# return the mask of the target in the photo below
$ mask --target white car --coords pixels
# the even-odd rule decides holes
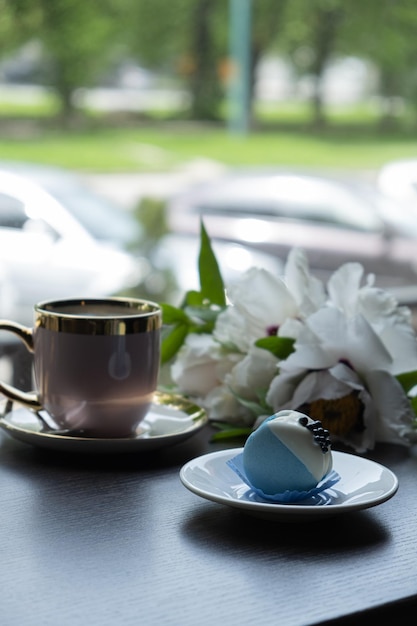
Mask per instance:
[[[354,261],[362,264],[366,274],[375,274],[377,286],[391,290],[401,302],[415,306],[417,299],[417,218],[399,199],[393,200],[379,191],[376,186],[360,179],[341,177],[294,169],[278,168],[256,168],[249,170],[237,170],[209,183],[201,183],[169,199],[167,211],[167,223],[174,233],[188,234],[197,233],[202,218],[211,238],[240,244],[255,250],[265,252],[284,261],[292,247],[305,249],[312,272],[323,280],[344,263]]]
[[[80,174],[60,167],[21,161],[8,161],[0,160],[0,170],[21,176],[36,184],[60,203],[90,234],[94,238],[124,249],[136,245],[143,235],[142,228],[139,222],[132,213],[123,209],[103,195],[97,193],[85,182],[85,178]]]
[[[45,299],[87,295],[93,297],[112,295],[132,287],[141,280],[140,267],[133,256],[93,237],[79,221],[53,196],[29,179],[0,169],[0,316],[31,325],[33,304]]]
[[[417,211],[417,158],[415,159],[407,159],[388,162],[381,167],[377,174],[376,181],[378,188],[385,194],[395,199],[399,199],[408,203],[408,208],[414,207],[413,211]]]
[[[200,284],[198,262],[200,247],[200,238],[196,235],[184,235],[177,233],[171,233],[164,236],[154,247],[150,254],[151,272],[148,281],[162,285],[165,298],[172,304],[179,306],[186,292],[190,290],[199,290]],[[279,259],[271,255],[237,243],[224,241],[212,238],[211,243],[226,288],[231,286],[243,273],[253,267],[262,268],[279,277],[284,275],[284,263]]]

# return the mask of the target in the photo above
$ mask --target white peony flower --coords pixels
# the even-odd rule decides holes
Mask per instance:
[[[278,332],[282,336],[297,336],[301,326],[301,320],[321,306],[326,299],[322,283],[310,275],[306,256],[301,250],[295,249],[290,252],[286,265],[284,279],[277,278],[264,269],[252,268],[243,274],[241,278],[228,290],[229,307],[218,316],[213,335],[220,343],[229,346],[234,346],[236,350],[247,352],[256,340]],[[285,324],[285,335],[280,327]]]
[[[171,368],[171,375],[180,392],[193,396],[206,408],[211,419],[237,425],[256,427],[268,416],[263,414],[271,406],[271,413],[287,408],[298,409],[321,421],[330,431],[333,441],[340,441],[360,453],[373,448],[376,442],[408,444],[415,419],[414,411],[396,376],[402,373],[417,372],[417,342],[409,309],[400,306],[391,294],[374,286],[374,278],[371,274],[364,279],[364,269],[359,263],[347,263],[334,272],[327,284],[327,292],[321,282],[310,275],[307,259],[303,251],[294,248],[289,254],[282,279],[262,269],[252,268],[228,289],[228,307],[218,315],[212,334],[188,334]],[[270,352],[255,345],[258,339],[275,336],[294,340],[294,351],[281,361]],[[265,345],[272,348],[291,347],[291,343],[273,340]],[[408,380],[412,386],[412,374]]]
[[[202,401],[201,403],[208,412],[211,420],[223,421],[231,424],[252,426],[254,419],[253,412],[242,404],[232,392],[228,386],[223,384],[212,389]]]
[[[179,352],[171,368],[171,377],[181,393],[197,397],[203,397],[212,389],[221,383],[221,379],[219,371],[219,363],[223,368],[226,364],[221,360],[219,352],[220,348],[211,335],[207,334],[189,334]]]
[[[373,286],[373,276],[368,277],[366,285],[361,287],[364,270],[359,263],[347,263],[340,268],[332,276],[327,285],[331,303],[345,313],[348,317],[360,313],[372,327],[393,358],[392,374],[396,374],[407,371],[411,371],[416,368],[416,344],[415,333],[411,323],[411,310],[407,307],[399,306],[394,296],[388,292]]]
[[[243,274],[241,279],[232,285],[228,293],[230,304],[227,309],[218,316],[213,334],[216,339],[222,344],[235,347],[236,350],[246,353],[254,342],[258,339],[266,336],[272,332],[275,334],[278,327],[286,318],[296,316],[298,308],[294,299],[281,279],[275,277],[264,269],[252,268]]]
[[[326,293],[322,282],[315,277],[310,275],[308,261],[305,252],[297,248],[293,248],[289,253],[285,267],[284,282],[295,300],[298,308],[299,317],[304,318],[311,314],[323,305],[326,300]]]
[[[225,377],[225,382],[235,394],[247,400],[257,400],[259,396],[257,392],[262,390],[266,391],[277,372],[277,367],[278,359],[270,352],[266,350],[252,346],[246,356],[239,362],[235,365]]]
[[[289,408],[295,408],[320,420],[330,430],[333,441],[338,440],[353,447],[357,451],[363,452],[373,447],[375,440],[375,406],[369,393],[364,387],[362,382],[354,371],[342,362],[330,369],[292,374],[277,377],[272,384],[276,387],[270,390],[275,400],[282,409]],[[262,421],[258,419],[256,426]]]
[[[260,403],[260,397],[264,396],[269,385],[277,371],[277,359],[268,351],[252,346],[248,354],[241,359],[224,377],[224,383],[209,392],[203,401],[205,407],[210,413],[211,419],[224,420],[230,423],[243,423],[251,427],[254,421],[254,413],[247,405]]]
[[[410,404],[394,375],[397,371],[397,351],[392,352],[362,314],[345,315],[341,310],[333,307],[324,307],[308,318],[295,344],[295,351],[285,360],[279,363],[280,373],[272,382],[267,395],[267,402],[277,411],[283,408],[299,408],[306,403],[313,412],[312,403],[321,400],[337,401],[345,397],[352,416],[352,400],[355,396],[360,401],[352,423],[345,421],[343,430],[336,427],[337,416],[332,427],[331,406],[328,405],[328,420],[323,413],[319,416],[335,437],[359,451],[373,448],[376,441],[390,441],[396,443],[407,443],[406,439],[411,430],[414,415]],[[417,344],[414,338],[408,352],[407,363],[417,370]],[[404,327],[403,331],[408,338],[408,328]],[[401,334],[401,324],[396,331]],[[402,341],[398,343],[401,350]]]

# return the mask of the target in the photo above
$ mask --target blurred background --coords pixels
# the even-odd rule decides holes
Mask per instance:
[[[217,0],[0,0],[0,316],[31,325],[33,303],[44,299],[81,295],[131,294],[178,304],[185,289],[198,288],[197,262],[199,223],[201,216],[211,237],[226,284],[255,264],[280,275],[289,250],[296,245],[305,249],[313,272],[324,279],[343,262],[357,260],[403,303],[415,308],[417,298],[417,6],[414,0]],[[19,341],[0,333],[1,376],[29,389],[31,382]]]

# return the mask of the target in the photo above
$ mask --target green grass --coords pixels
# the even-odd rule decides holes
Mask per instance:
[[[133,171],[168,170],[197,158],[211,159],[232,166],[281,165],[363,169],[373,169],[392,159],[417,156],[417,143],[414,137],[361,135],[350,135],[346,133],[319,136],[300,131],[286,131],[255,132],[246,137],[233,136],[222,130],[212,130],[163,125],[159,128],[144,128],[109,130],[102,130],[94,132],[51,132],[35,133],[31,136],[0,140],[0,159],[14,159],[53,164],[85,171]]]
[[[29,114],[18,108],[12,113],[9,107],[0,108],[0,159],[25,160],[62,166],[78,170],[103,172],[169,170],[196,159],[210,159],[231,166],[253,166],[284,165],[305,167],[374,170],[391,159],[417,157],[417,139],[414,133],[399,129],[389,132],[379,130],[377,115],[371,110],[342,110],[330,112],[330,127],[321,132],[313,132],[308,126],[308,108],[284,106],[257,111],[258,128],[246,136],[240,136],[229,133],[226,126],[139,119],[118,126],[115,119],[91,116],[83,129],[61,131],[48,115],[53,103],[48,102],[43,109],[31,110]]]

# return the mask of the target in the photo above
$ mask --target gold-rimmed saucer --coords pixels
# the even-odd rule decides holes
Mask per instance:
[[[136,435],[128,438],[102,438],[84,437],[80,435],[62,434],[55,433],[53,429],[47,429],[44,422],[37,413],[20,405],[8,402],[0,419],[0,427],[15,439],[34,446],[61,451],[96,453],[117,453],[147,451],[152,451],[181,442],[194,435],[209,421],[205,410],[182,396],[175,394],[160,392],[156,392],[150,409],[139,428]]]

